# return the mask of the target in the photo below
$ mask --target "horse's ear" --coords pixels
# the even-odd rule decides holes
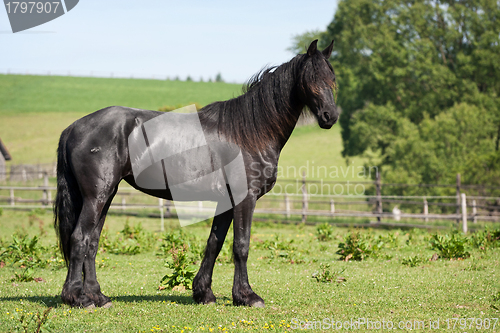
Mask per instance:
[[[318,40],[316,38],[310,45],[307,51],[307,55],[309,56],[313,56],[317,51],[317,44]]]
[[[332,40],[331,44],[326,48],[322,51],[322,54],[326,57],[324,58],[329,59],[332,53],[334,42],[334,40]]]

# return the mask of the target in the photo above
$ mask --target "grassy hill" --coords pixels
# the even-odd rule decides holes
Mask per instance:
[[[240,95],[242,85],[222,83],[168,81],[133,79],[121,79],[0,75],[0,137],[8,147],[13,158],[12,163],[50,163],[55,161],[57,143],[61,131],[78,118],[101,108],[112,105],[120,105],[155,110],[162,106],[196,103],[203,105],[219,100],[225,100]],[[307,169],[309,178],[322,179],[332,179],[333,171],[338,170],[336,180],[351,180],[357,178],[352,172],[353,168],[362,165],[363,161],[359,159],[351,160],[348,170],[345,161],[341,156],[342,145],[339,125],[335,125],[331,130],[322,130],[316,125],[297,128],[285,148],[280,159],[281,178],[299,178],[302,170]]]
[[[50,112],[80,112],[85,114],[112,105],[118,105],[155,110],[164,105],[190,104],[196,102],[203,105],[219,100],[226,100],[241,94],[241,84],[198,82],[168,81],[137,79],[122,79],[48,76],[0,75],[0,115],[13,115],[29,113]]]

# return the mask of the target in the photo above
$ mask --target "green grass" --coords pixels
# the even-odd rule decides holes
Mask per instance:
[[[6,115],[0,115],[0,131],[2,140],[9,150],[12,157],[12,161],[8,163],[18,164],[25,163],[29,164],[46,163],[52,163],[56,161],[57,157],[56,153],[59,137],[61,132],[74,121],[84,116],[84,113],[70,112],[63,113],[45,112],[41,113],[22,113],[15,115],[10,114]]]
[[[159,281],[166,272],[163,259],[155,256],[155,251],[131,256],[100,253],[97,261],[107,260],[110,265],[97,269],[102,291],[113,299],[114,308],[108,309],[72,309],[62,304],[59,295],[65,276],[65,270],[39,269],[35,275],[43,278],[46,282],[10,282],[16,268],[6,266],[0,269],[0,332],[15,332],[20,326],[18,319],[20,312],[39,313],[51,306],[48,327],[55,332],[109,331],[118,332],[185,332],[230,331],[235,332],[275,330],[279,331],[290,330],[295,321],[313,321],[328,318],[343,321],[360,318],[391,321],[425,320],[425,331],[440,331],[444,329],[444,320],[455,318],[499,318],[497,295],[500,290],[499,248],[484,253],[473,250],[469,259],[428,261],[433,253],[428,246],[429,234],[424,231],[391,231],[392,236],[386,231],[363,230],[363,233],[399,240],[384,247],[378,259],[371,258],[360,262],[340,262],[335,252],[348,229],[333,228],[333,241],[317,242],[314,227],[301,225],[293,226],[256,222],[253,227],[250,257],[248,262],[249,278],[254,290],[266,300],[266,308],[260,309],[232,306],[231,297],[234,265],[223,263],[215,265],[213,289],[218,301],[214,307],[194,304],[189,291],[158,290]],[[291,245],[307,259],[305,264],[291,264],[279,259],[269,259],[270,251],[262,248],[262,241],[274,239],[275,235],[286,242],[293,239]],[[28,213],[4,210],[0,223],[4,243],[14,231],[40,234],[40,225],[29,225]],[[141,222],[145,229],[158,233],[159,220],[152,219],[109,216],[106,225],[110,234],[116,234],[128,219],[130,224]],[[335,272],[345,269],[341,276],[347,280],[342,283],[320,283],[311,277],[322,264],[329,264]],[[48,213],[39,215],[46,233],[40,238],[45,245],[55,243],[55,237],[50,225],[52,216]],[[198,223],[183,230],[197,237],[202,244],[210,231],[207,223]],[[414,268],[402,265],[403,259],[417,255],[426,260]],[[428,321],[440,318],[440,330],[429,329]],[[169,229],[176,228],[177,222],[170,219],[167,224]],[[498,324],[496,328],[482,331],[499,331]],[[405,244],[411,233],[411,242]],[[468,328],[460,331],[476,331]]]
[[[9,75],[0,75],[0,137],[8,148],[13,158],[12,163],[53,163],[56,159],[56,150],[60,132],[73,122],[87,114],[110,105],[120,105],[155,110],[165,105],[183,105],[194,103],[205,105],[218,100],[225,100],[240,95],[242,85],[221,83],[169,81],[130,79],[119,79]],[[341,157],[342,145],[339,124],[328,130],[322,130],[317,125],[305,126],[296,128],[280,157],[280,171],[279,178],[301,178],[302,171],[306,170],[308,179],[342,180],[363,180],[356,175],[365,161],[359,158],[352,159],[347,166],[345,159]]]
[[[307,179],[326,180],[337,180],[341,181],[352,180],[365,181],[366,179],[357,174],[363,169],[365,160],[361,158],[351,158],[349,163],[342,157],[341,152],[343,148],[340,130],[340,125],[336,124],[330,130],[325,130],[316,125],[303,126],[295,129],[291,137],[287,143],[280,156],[278,178],[296,179],[302,177],[302,171],[305,170],[307,174]]]
[[[197,103],[205,105],[218,100],[224,100],[241,95],[241,85],[237,84],[156,80],[71,77],[52,76],[0,75],[0,115],[14,115],[30,113],[61,112],[77,112],[86,114],[108,106],[116,105],[155,110],[164,105],[171,105]]]
[[[108,106],[117,105],[155,110],[165,105],[184,105],[195,103],[205,105],[218,100],[223,100],[238,96],[241,92],[241,85],[235,84],[129,79],[120,79],[44,76],[12,75],[0,75],[0,128],[1,138],[8,148],[13,158],[12,163],[51,163],[55,161],[57,144],[61,132],[74,121],[90,113]]]

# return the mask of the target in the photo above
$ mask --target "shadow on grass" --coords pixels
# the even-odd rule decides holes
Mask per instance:
[[[162,303],[168,303],[175,302],[176,304],[187,305],[192,305],[197,304],[193,299],[190,293],[187,295],[127,295],[111,297],[112,302],[116,303],[120,302],[125,303],[157,302]],[[25,301],[38,304],[47,307],[57,308],[66,305],[62,303],[61,297],[58,295],[54,296],[44,296],[12,297],[0,297],[0,303],[9,302],[18,302]],[[228,300],[232,305],[232,298],[225,296],[220,296],[217,303],[220,305],[227,305]]]

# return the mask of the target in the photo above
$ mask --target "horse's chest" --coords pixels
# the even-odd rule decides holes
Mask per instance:
[[[268,192],[273,188],[275,184],[277,179],[278,167],[278,160],[279,154],[267,153],[254,158],[250,164],[248,175],[250,188],[255,191],[262,195]]]

